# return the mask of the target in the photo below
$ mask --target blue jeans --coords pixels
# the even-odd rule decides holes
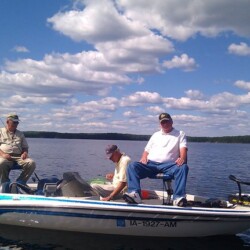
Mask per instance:
[[[187,164],[182,164],[184,165],[179,166],[174,162],[170,162],[160,163],[152,161],[147,161],[149,163],[145,164],[138,162],[131,162],[128,166],[127,170],[127,174],[128,192],[134,191],[139,193],[141,193],[140,180],[147,177],[151,178],[155,176],[155,175],[159,173],[163,173],[169,175],[174,180],[174,189],[173,200],[181,197],[185,197],[186,193],[186,184],[188,172],[188,168]]]

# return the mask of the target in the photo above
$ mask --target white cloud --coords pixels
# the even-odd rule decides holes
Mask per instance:
[[[193,100],[197,99],[199,100],[204,99],[204,95],[201,91],[197,90],[187,90],[189,91],[185,91],[185,92],[188,98],[189,97],[191,99],[195,99]]]
[[[191,58],[186,54],[182,54],[180,57],[176,56],[175,56],[169,61],[165,61],[163,62],[163,66],[167,68],[167,69],[180,68],[184,70],[185,71],[193,71],[198,66],[193,58]]]
[[[30,51],[24,46],[16,46],[11,50],[21,53],[26,53]]]
[[[95,0],[83,2],[87,5],[83,10],[76,10],[63,13],[61,12],[48,19],[54,29],[75,40],[82,41],[86,41],[94,46],[106,64],[107,64],[115,70],[119,70],[127,73],[140,72],[150,72],[161,71],[161,66],[158,61],[158,57],[174,51],[173,44],[165,38],[156,34],[136,20],[129,19],[118,10],[115,5],[114,2],[106,0],[98,1]]]
[[[172,114],[175,126],[181,128],[185,125],[185,130],[190,136],[190,131],[194,135],[206,135],[204,131],[208,131],[213,128],[227,126],[239,126],[239,119],[242,126],[249,123],[248,113],[238,109],[250,104],[250,94],[242,95],[235,95],[227,92],[211,96],[210,98],[202,99],[198,91],[189,90],[188,93],[191,95],[192,99],[188,97],[174,98],[165,97],[156,92],[136,92],[130,95],[119,98],[109,97],[98,99],[94,101],[73,101],[62,108],[51,109],[49,113],[41,113],[34,110],[24,110],[20,113],[28,113],[21,121],[30,120],[39,120],[41,124],[37,124],[36,130],[53,130],[65,132],[66,127],[68,132],[92,132],[96,132],[119,131],[125,133],[135,133],[150,134],[158,129],[158,115],[162,112],[168,112]],[[14,101],[18,104],[22,103],[22,107],[29,102],[34,102],[29,98],[25,99],[18,96],[14,96],[7,105]],[[49,100],[37,98],[36,102],[42,105],[47,104]],[[200,99],[195,99],[192,93],[196,93]],[[52,118],[58,126],[49,123]],[[141,109],[145,109],[149,113],[141,112]],[[195,112],[197,114],[188,114],[189,111]],[[26,129],[29,129],[30,124],[26,124]],[[116,117],[115,113],[124,115]],[[241,129],[242,133],[247,129]],[[133,110],[128,109],[133,106]]]
[[[90,1],[86,1],[86,7],[82,10],[73,10],[66,12],[61,12],[48,19],[47,21],[52,24],[52,28],[77,41],[87,41],[90,43],[113,41],[130,38],[136,36],[145,36],[148,32],[148,30],[144,28],[137,22],[127,18],[126,16],[120,14],[115,7],[112,1],[106,0],[94,0]]]
[[[91,127],[95,128],[93,127],[97,127],[98,129],[102,128],[103,130],[103,128],[107,129],[108,127],[108,125],[102,122],[88,122],[87,124],[87,122],[82,125],[84,126]]]
[[[142,104],[151,103],[152,105],[152,103],[156,104],[164,102],[163,101],[162,97],[157,93],[155,92],[149,92],[145,91],[147,92],[135,92],[135,93],[130,95],[130,96],[123,97],[121,100],[121,106],[141,106]]]
[[[67,112],[72,113],[78,116],[82,114],[87,114],[87,119],[92,118],[94,118],[97,114],[98,119],[106,117],[108,117],[108,114],[102,112],[112,112],[116,111],[119,106],[118,103],[118,99],[113,97],[108,97],[95,101],[83,102],[79,102],[71,106],[68,106],[67,111]],[[84,120],[86,118],[85,115],[83,117]]]
[[[127,17],[133,20],[134,19],[141,22],[145,26],[151,29],[157,29],[165,36],[184,41],[193,36],[199,33],[205,36],[216,36],[220,33],[225,32],[232,32],[238,35],[248,37],[250,36],[249,23],[249,14],[250,2],[243,0],[234,1],[230,0],[212,0],[208,1],[196,0],[169,0],[165,1],[157,0],[153,1],[143,0],[138,1],[120,0],[118,2]]]
[[[196,99],[194,100],[188,97],[174,98],[164,98],[164,102],[166,107],[170,109],[189,110],[196,110],[201,112],[210,113],[231,113],[233,109],[234,111],[242,106],[249,105],[250,103],[250,93],[249,93],[245,95],[236,95],[228,92],[224,92],[211,96],[210,99],[198,100]]]
[[[137,118],[141,116],[140,113],[133,111],[127,111],[123,113],[124,117],[131,119],[131,118],[135,119],[133,118]]]
[[[158,114],[159,115],[161,113],[165,112],[165,109],[161,107],[157,106],[151,106],[145,109],[147,110],[147,111],[151,113]]]
[[[112,42],[100,43],[96,44],[96,48],[101,52],[107,61],[118,66],[120,65],[121,69],[125,72],[130,73],[134,72],[141,73],[150,72],[161,71],[158,57],[169,53],[174,51],[173,44],[166,39],[157,35],[151,33],[149,35],[141,37],[134,37],[129,39]]]
[[[243,80],[240,80],[236,81],[234,85],[242,89],[244,89],[248,91],[250,91],[250,82],[242,81]]]
[[[234,44],[234,43],[229,46],[228,49],[229,53],[238,55],[242,56],[246,56],[250,55],[250,46],[249,46],[245,43],[241,42],[240,44]]]
[[[207,101],[201,100],[193,100],[187,97],[182,97],[180,98],[165,98],[164,100],[165,106],[169,109],[189,110],[205,110],[209,108],[208,103]]]
[[[58,95],[57,97],[39,96],[26,96],[26,97],[18,95],[14,95],[12,96],[11,96],[6,100],[2,102],[0,102],[2,106],[8,107],[18,107],[21,105],[44,105],[49,104],[62,105],[66,105],[69,101],[69,95],[67,96],[62,96]]]
[[[129,74],[138,73],[136,74],[162,72],[162,66],[168,69],[180,68],[186,71],[194,70],[197,66],[195,60],[184,53],[180,56],[174,56],[171,61],[166,61],[161,65],[158,61],[174,51],[174,45],[164,36],[187,38],[198,32],[211,33],[211,27],[218,31],[222,30],[214,25],[220,25],[219,18],[224,17],[230,10],[240,8],[240,12],[244,17],[245,2],[239,0],[240,4],[229,3],[224,1],[209,1],[209,3],[189,1],[184,2],[179,0],[171,1],[133,1],[133,4],[128,1],[110,1],[106,0],[100,1],[94,0],[92,1],[82,1],[84,8],[57,13],[47,20],[54,29],[75,40],[91,42],[97,51],[84,51],[72,55],[68,53],[61,54],[57,53],[47,55],[40,61],[29,59],[7,62],[0,76],[0,88],[6,91],[15,91],[20,94],[28,92],[33,94],[38,92],[51,95],[61,93],[77,93],[107,95],[113,86],[135,83],[139,80],[131,78]],[[237,26],[236,20],[244,20],[238,13],[232,19],[230,15],[230,22]],[[201,20],[204,27],[201,29],[197,29]],[[212,12],[215,20],[211,22],[210,12]],[[229,22],[229,18],[223,18],[225,23]],[[218,5],[222,7],[219,12],[216,9]],[[244,30],[244,23],[240,26]],[[202,30],[207,26],[207,31]],[[223,31],[228,30],[224,27]],[[152,29],[160,31],[160,33]]]
[[[5,89],[5,91],[12,91],[13,89],[17,92],[21,93],[25,92],[36,93],[38,92],[51,94],[80,92],[88,94],[93,94],[106,95],[109,90],[110,86],[120,84],[128,84],[134,81],[127,76],[122,72],[119,69],[115,70],[115,67],[108,63],[99,53],[89,52],[82,52],[74,55],[66,54],[58,54],[46,55],[42,61],[37,61],[29,59],[14,61],[6,61],[5,70],[0,73],[0,89]]]
[[[132,38],[147,37],[150,33],[154,32],[166,37],[184,41],[198,34],[206,36],[216,36],[221,33],[226,32],[232,32],[241,36],[250,37],[249,24],[249,15],[248,11],[250,3],[244,0],[233,1],[223,0],[218,1],[214,0],[209,1],[195,0],[188,0],[184,2],[181,0],[173,0],[163,1],[159,0],[153,1],[143,0],[137,1],[119,0],[115,1],[103,0],[93,0],[91,1],[82,1],[83,7],[71,11],[59,12],[47,20],[51,24],[54,29],[76,41],[86,41],[92,44],[130,40]]]

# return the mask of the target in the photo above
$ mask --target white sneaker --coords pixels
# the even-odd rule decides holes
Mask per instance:
[[[125,193],[123,196],[123,198],[127,203],[134,204],[138,204],[142,203],[140,195],[136,192],[132,191],[134,192],[129,193]]]
[[[178,198],[173,201],[173,204],[174,206],[185,207],[187,206],[187,201],[185,197],[181,197],[179,198]]]

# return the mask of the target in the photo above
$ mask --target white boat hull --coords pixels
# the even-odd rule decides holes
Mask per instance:
[[[11,194],[0,194],[0,224],[37,228],[77,232],[120,235],[137,236],[166,237],[196,237],[218,235],[232,235],[241,232],[250,228],[250,208],[245,207],[227,208],[205,208],[189,207],[183,208],[171,206],[153,205],[139,204],[141,205],[130,205],[119,202],[104,202],[96,200],[88,199],[34,196],[29,195]]]

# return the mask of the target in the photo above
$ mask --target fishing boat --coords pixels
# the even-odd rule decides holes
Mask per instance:
[[[74,232],[117,235],[136,236],[163,237],[199,237],[219,235],[234,235],[250,228],[250,209],[249,202],[250,195],[241,192],[241,184],[250,184],[242,181],[232,176],[230,178],[237,183],[240,188],[238,194],[230,196],[230,201],[213,200],[203,197],[192,195],[187,195],[188,206],[184,207],[163,204],[162,199],[144,199],[142,204],[128,204],[122,200],[106,202],[100,200],[98,196],[93,193],[90,185],[74,173],[67,173],[62,180],[41,180],[36,187],[23,187],[16,183],[8,187],[9,193],[0,193],[0,224],[13,226]],[[166,190],[159,190],[154,192],[160,196]]]

